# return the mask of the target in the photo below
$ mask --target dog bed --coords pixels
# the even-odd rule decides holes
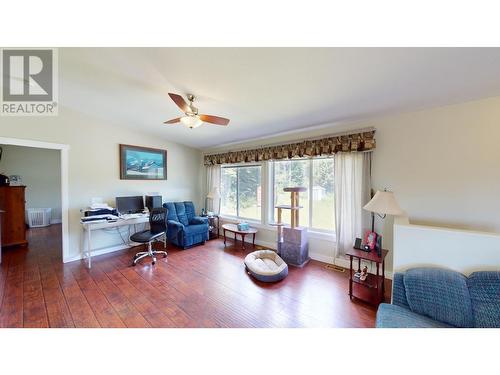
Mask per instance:
[[[246,255],[244,262],[249,273],[258,280],[264,282],[276,282],[285,278],[288,274],[288,266],[278,254],[271,250],[259,250]]]

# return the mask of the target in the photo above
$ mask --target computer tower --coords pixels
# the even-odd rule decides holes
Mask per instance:
[[[153,208],[157,208],[162,207],[162,196],[146,196],[145,198],[145,202],[146,206],[150,212]]]

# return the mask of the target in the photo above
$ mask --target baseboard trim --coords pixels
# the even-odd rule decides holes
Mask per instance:
[[[50,219],[50,224],[60,224],[62,223],[62,219],[58,218],[59,219]]]
[[[128,249],[133,246],[122,244],[123,245],[119,245],[103,248],[104,249],[93,250],[92,253],[92,257],[102,255],[113,252]],[[84,252],[80,250],[80,254],[74,256],[66,259],[65,258],[64,263],[67,263],[84,259]]]

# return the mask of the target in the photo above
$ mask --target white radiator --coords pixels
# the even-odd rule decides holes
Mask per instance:
[[[50,225],[51,215],[51,208],[27,208],[26,221],[30,228],[39,227],[45,227]]]

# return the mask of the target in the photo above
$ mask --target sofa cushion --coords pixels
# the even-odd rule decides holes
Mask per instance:
[[[418,314],[425,315],[433,319],[458,327],[469,327],[473,326],[472,306],[467,285],[467,278],[460,273],[448,270],[435,268],[413,268],[406,272],[404,278],[404,283],[408,305],[412,311]]]
[[[452,326],[413,312],[403,307],[395,305],[382,303],[379,306],[376,317],[376,327],[379,328],[454,328]]]
[[[168,203],[164,203],[162,207],[167,208],[168,212],[167,213],[167,220],[179,221],[178,220],[177,214],[176,210],[175,205],[173,202],[166,202]]]
[[[184,202],[176,202],[174,203],[177,214],[177,221],[181,222],[182,224],[186,226],[190,224],[189,223],[188,217],[186,212],[186,208]]]
[[[184,203],[186,214],[188,221],[190,221],[195,215],[195,208],[193,202],[189,201],[186,201],[182,203]]]
[[[467,283],[472,303],[472,308],[475,327],[483,327],[496,328],[500,327],[500,272],[492,271],[473,272],[468,278]]]
[[[410,309],[406,297],[406,291],[404,285],[404,273],[394,273],[393,278],[392,304],[397,305]]]

